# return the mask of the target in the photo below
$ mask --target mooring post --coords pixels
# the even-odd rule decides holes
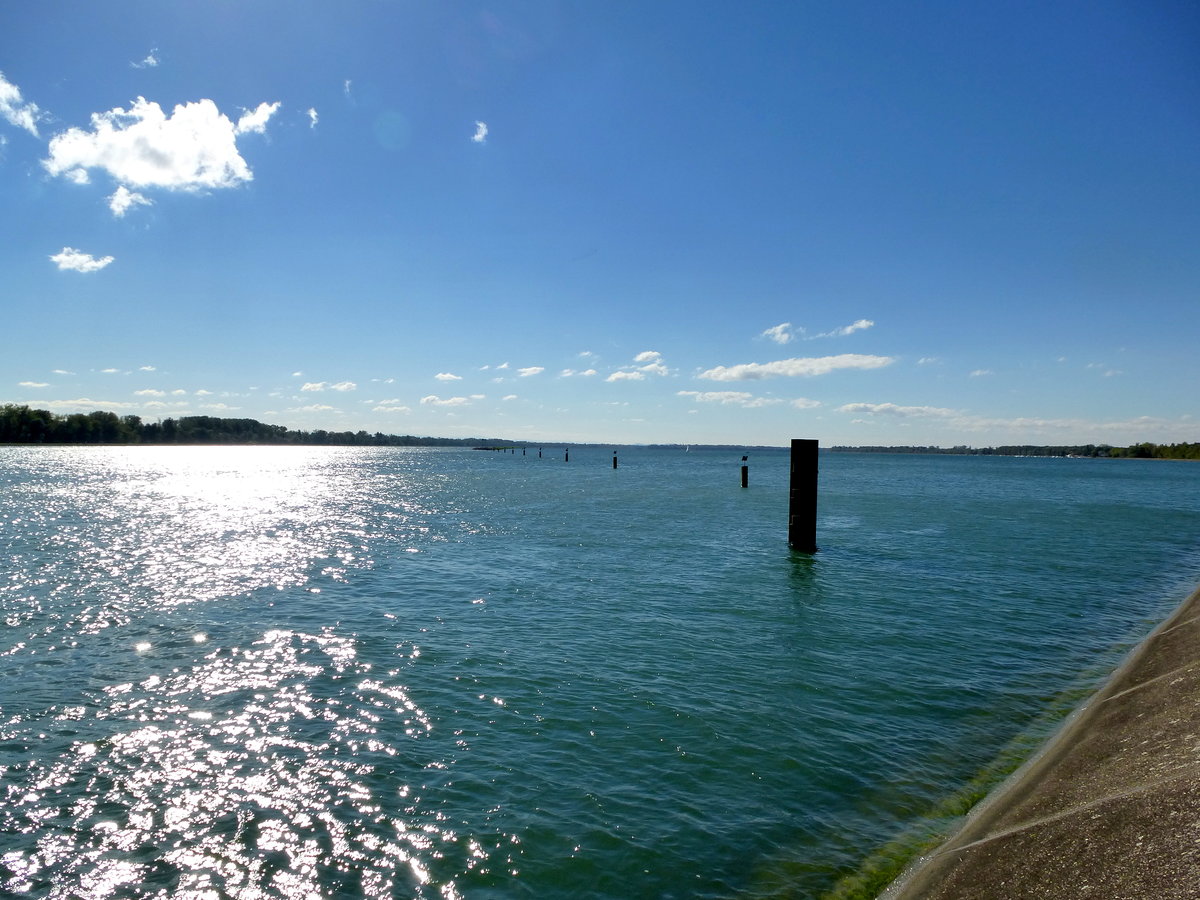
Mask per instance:
[[[539,459],[542,458],[542,449],[543,448],[539,447],[538,456]]]
[[[792,439],[791,444],[791,460],[788,541],[790,547],[800,552],[811,553],[817,551],[816,540],[817,489],[818,473],[818,440]]]
[[[569,448],[564,448],[564,462],[569,462]]]
[[[618,468],[618,462],[617,451],[614,450],[613,454],[612,467],[614,470]]]
[[[741,473],[741,488],[748,488],[748,466],[747,462],[748,456],[744,455],[742,458]]]

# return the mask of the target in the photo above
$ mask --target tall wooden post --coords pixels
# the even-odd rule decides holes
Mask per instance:
[[[741,488],[748,488],[748,467],[747,460],[748,458],[745,454],[742,458],[741,473]]]
[[[613,452],[612,468],[615,470],[618,466],[618,462],[617,451]]]
[[[792,439],[791,444],[791,460],[788,541],[790,547],[798,552],[811,553],[817,551],[816,540],[817,489],[818,475],[818,440]]]

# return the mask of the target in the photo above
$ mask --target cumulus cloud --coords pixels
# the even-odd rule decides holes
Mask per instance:
[[[152,372],[156,371],[156,366],[150,365],[144,365],[139,367],[139,371],[148,372]]]
[[[42,114],[36,104],[23,101],[19,88],[7,80],[0,71],[0,116],[13,125],[24,129],[38,137],[37,123]]]
[[[733,391],[714,391],[710,392],[688,391],[678,391],[678,396],[690,397],[699,402],[705,402],[725,404],[739,404],[753,399],[753,395],[749,392]]]
[[[710,380],[723,381],[754,380],[778,376],[794,377],[799,376],[817,376],[844,369],[875,369],[889,365],[896,360],[892,357],[875,356],[856,354],[842,354],[833,356],[809,358],[793,358],[767,363],[750,363],[731,366],[718,366],[700,373],[698,377]]]
[[[792,331],[792,326],[790,322],[785,322],[778,325],[765,329],[759,336],[780,344],[786,344],[790,342],[794,339],[794,335]]]
[[[161,397],[166,396],[166,392],[161,390],[153,389],[143,389],[134,391],[134,396],[146,396]]]
[[[26,388],[44,388],[49,386],[49,384],[45,383],[29,381],[23,381],[18,383],[18,386]]]
[[[114,257],[108,256],[98,258],[73,248],[64,247],[60,252],[49,257],[61,270],[68,270],[86,273],[97,271],[106,267],[114,261]]]
[[[614,372],[606,378],[606,382],[614,382],[626,380],[633,381],[641,381],[645,379],[645,374],[640,371],[635,370],[631,371],[620,371]]]
[[[759,408],[777,405],[786,402],[779,398],[756,397],[749,392],[733,391],[717,391],[709,392],[687,391],[678,391],[679,396],[690,397],[700,403],[716,403],[724,405],[736,405],[746,408]]]
[[[544,367],[538,366],[532,366],[530,367],[519,368],[517,372],[520,378],[528,377],[539,374],[545,371]]]
[[[235,134],[255,133],[260,134],[265,133],[266,125],[269,120],[279,108],[282,103],[278,102],[272,103],[263,102],[253,110],[244,110],[235,127]]]
[[[159,60],[156,55],[158,51],[157,48],[153,48],[144,59],[139,62],[131,62],[130,65],[134,68],[140,69],[157,67],[159,64]]]
[[[62,176],[79,183],[88,183],[90,169],[102,169],[120,184],[136,188],[155,187],[173,190],[197,191],[208,188],[229,188],[252,180],[252,173],[236,147],[236,136],[249,132],[261,132],[279,104],[263,104],[240,118],[236,127],[208,98],[175,106],[169,117],[158,104],[138,97],[127,110],[119,108],[91,115],[91,131],[73,127],[50,140],[48,157],[42,164],[51,175]]]
[[[514,394],[509,394],[503,397],[502,396],[502,401],[510,401],[518,399],[518,395]]]
[[[331,383],[323,382],[308,382],[302,385],[301,391],[314,392],[329,390],[344,392],[355,390],[357,386],[355,382],[346,381],[335,383]]]
[[[373,411],[377,412],[400,413],[407,413],[411,412],[411,408],[403,404],[397,399],[395,400],[386,400],[373,407]]]
[[[594,376],[598,373],[596,369],[592,368],[580,371],[568,368],[562,370],[560,374],[561,377],[572,377],[576,376],[583,377],[589,377]]]
[[[153,201],[140,193],[129,190],[122,184],[108,199],[110,209],[114,215],[119,218],[124,216],[129,209],[135,206],[152,205]]]
[[[434,377],[436,380],[448,382],[449,381],[457,381],[462,380],[462,376],[447,372],[437,373]]]
[[[904,406],[891,403],[867,403],[859,402],[844,405],[838,408],[839,412],[855,414],[882,415],[904,418],[950,418],[963,415],[959,410],[929,406]]]
[[[475,121],[475,131],[471,139],[474,143],[485,143],[488,133],[488,128],[487,124],[481,121]]]
[[[804,398],[797,398],[791,401],[791,405],[798,409],[810,409],[819,407],[822,405],[820,401]]]
[[[62,375],[60,376],[74,375],[74,372],[62,369],[54,369],[51,374]]]
[[[456,407],[469,404],[471,401],[466,397],[457,396],[444,399],[436,395],[429,395],[422,398],[419,402],[423,405]]]
[[[313,404],[308,406],[288,408],[287,412],[322,412],[335,411],[335,408],[331,406],[322,404]]]

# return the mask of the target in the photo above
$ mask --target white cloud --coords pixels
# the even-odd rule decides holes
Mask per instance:
[[[753,393],[738,391],[714,391],[710,392],[688,391],[677,391],[678,396],[690,397],[699,402],[727,404],[742,404],[753,399]]]
[[[209,391],[205,389],[199,389],[194,392],[196,396],[204,397],[205,396],[211,396],[213,392]]]
[[[227,405],[226,403],[216,402],[218,403],[202,404],[200,408],[215,411],[224,412],[235,411],[241,409],[241,407]]]
[[[138,192],[132,192],[122,185],[108,198],[111,212],[117,217],[123,217],[130,208],[141,205],[152,205],[153,201]]]
[[[123,409],[136,409],[147,405],[140,402],[127,402],[111,400],[96,400],[88,398],[80,398],[69,400],[38,400],[39,407],[51,410],[85,411]]]
[[[35,382],[31,381],[23,381],[18,383],[18,386],[26,388],[40,388],[49,387],[48,383]]]
[[[538,366],[532,366],[530,367],[521,368],[517,370],[519,377],[528,377],[539,374],[545,371],[544,367]]]
[[[859,319],[850,325],[828,332],[815,336],[818,337],[831,337],[846,336],[861,330],[865,330],[874,326],[875,322],[865,319]]]
[[[645,380],[645,374],[636,370],[634,371],[618,371],[611,374],[606,378],[606,382],[615,382],[624,380],[637,381]]]
[[[301,391],[310,392],[318,392],[329,390],[344,392],[356,390],[357,386],[354,382],[346,381],[335,383],[331,383],[323,382],[308,382],[302,385]]]
[[[941,364],[941,360],[936,357],[923,357],[917,360],[917,364],[922,366]]]
[[[52,369],[52,374],[60,375],[65,376],[70,375],[74,375],[75,373],[71,371],[60,369]]]
[[[116,374],[120,372],[120,370],[116,368],[106,368],[101,370],[101,374]]]
[[[139,371],[148,372],[152,372],[156,371],[156,367],[152,365],[146,365],[139,367]]]
[[[88,169],[102,169],[122,185],[192,191],[208,188],[230,188],[251,180],[253,175],[236,148],[235,136],[248,130],[261,130],[278,104],[261,104],[257,111],[243,115],[237,127],[207,99],[175,106],[171,116],[165,115],[158,104],[138,97],[128,110],[118,108],[91,116],[92,131],[72,128],[50,139],[49,156],[42,164],[51,175],[60,175],[81,183],[88,182]]]
[[[647,350],[637,354],[634,358],[634,362],[639,363],[652,363],[661,361],[662,355],[657,351],[651,351]]]
[[[183,389],[175,389],[170,392],[174,396],[186,396],[188,392]]]
[[[896,359],[888,357],[853,354],[809,358],[793,358],[767,363],[750,363],[731,366],[718,366],[700,373],[698,377],[718,381],[730,381],[753,380],[778,376],[794,377],[823,375],[837,370],[848,369],[873,369],[890,365]]]
[[[518,399],[518,395],[514,394],[510,394],[500,398],[504,401],[509,401]]]
[[[344,94],[347,98],[351,98],[351,91],[352,79],[345,79],[343,83],[343,88]]]
[[[488,133],[488,128],[487,124],[481,121],[475,121],[475,132],[472,137],[471,140],[476,143],[485,143]]]
[[[400,404],[399,401],[383,401],[373,407],[373,411],[378,412],[407,413],[411,412],[411,408],[405,405]]]
[[[166,392],[161,390],[153,389],[143,389],[134,391],[134,396],[145,396],[162,397],[166,396]]]
[[[35,136],[38,136],[37,122],[42,114],[36,104],[23,101],[18,87],[7,80],[0,71],[0,115],[12,125],[25,129]]]
[[[85,273],[97,271],[106,267],[114,261],[114,257],[108,256],[97,258],[91,255],[70,247],[65,247],[57,254],[52,255],[48,258],[55,263],[60,270],[70,270]]]
[[[315,128],[318,123],[319,119],[318,113],[315,109],[310,107],[307,111],[307,115],[310,121],[310,128]]]
[[[892,403],[879,403],[875,404],[858,402],[846,404],[838,408],[839,412],[855,414],[882,415],[904,418],[950,418],[963,415],[958,410],[928,406],[903,406]]]
[[[286,411],[291,412],[322,412],[335,411],[335,408],[331,406],[322,404],[313,404],[307,406],[290,408]]]
[[[791,330],[792,326],[790,322],[785,322],[766,329],[759,335],[780,344],[786,344],[790,342],[794,339],[794,335]]]
[[[578,371],[573,369],[568,368],[562,370],[560,373],[560,377],[572,377],[574,376],[587,377],[598,375],[597,370],[591,368],[582,371]]]
[[[153,48],[144,59],[139,62],[131,62],[130,65],[135,68],[151,68],[159,66],[159,60],[156,55],[158,48]]]
[[[469,399],[465,397],[452,397],[443,399],[436,395],[429,395],[420,399],[421,405],[444,406],[462,406],[470,403]]]
[[[969,373],[969,377],[973,378],[987,376],[995,374],[993,370],[985,369],[976,369]]]
[[[255,110],[244,110],[235,127],[235,132],[239,134],[254,133],[261,134],[265,132],[266,125],[270,118],[279,108],[281,104],[278,101],[274,103],[261,102]]]
[[[709,403],[718,403],[724,405],[736,405],[746,408],[759,408],[782,404],[784,400],[777,398],[756,397],[749,392],[729,391],[700,392],[696,391],[678,391],[679,396],[691,397],[698,402]]]
[[[791,401],[792,406],[799,409],[810,409],[819,407],[822,405],[820,401],[804,398],[797,398]]]
[[[434,377],[437,380],[446,382],[453,381],[457,381],[462,380],[462,376],[447,372],[437,373]]]

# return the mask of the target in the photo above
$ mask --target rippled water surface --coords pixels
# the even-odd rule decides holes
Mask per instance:
[[[616,472],[607,449],[500,454],[451,449],[0,447],[0,895],[61,898],[812,897],[989,760],[1066,686],[1102,674],[1200,581],[1200,466],[1187,463],[822,454],[818,555],[795,555],[786,548],[787,454],[752,454],[749,490],[738,487],[738,452],[623,449]]]

